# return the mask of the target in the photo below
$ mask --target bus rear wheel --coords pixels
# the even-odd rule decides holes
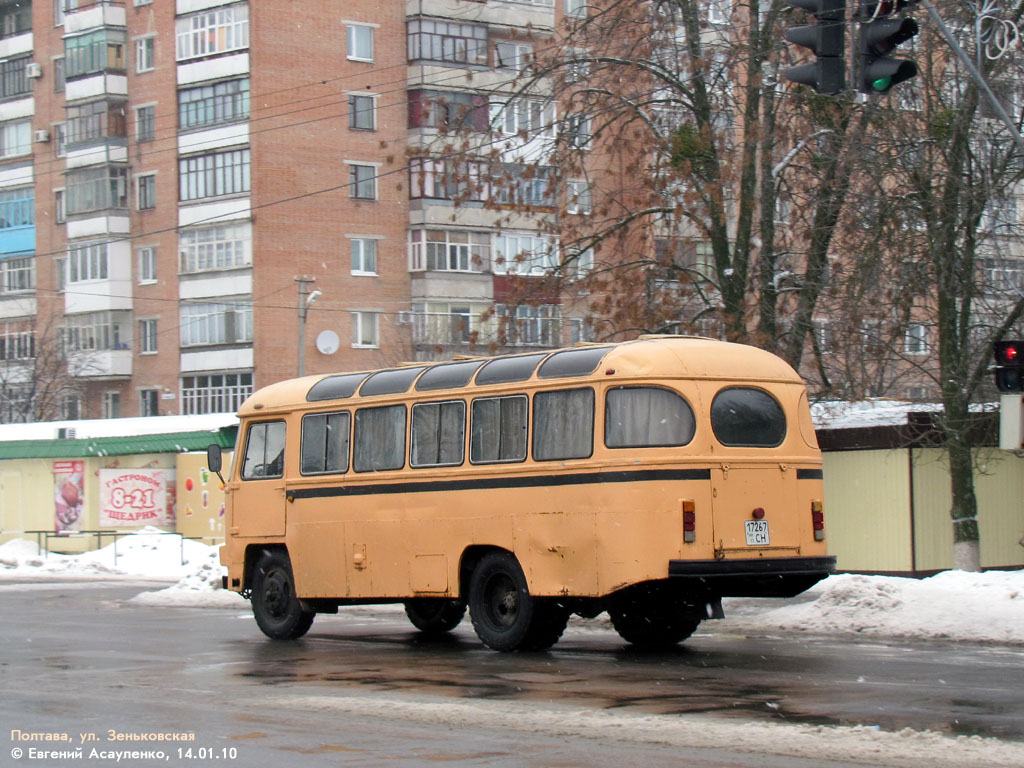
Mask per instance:
[[[255,565],[251,600],[254,616],[258,625],[265,635],[273,639],[284,640],[296,639],[304,635],[312,624],[315,613],[304,609],[295,592],[293,573],[288,555],[284,552],[271,550],[264,553]]]
[[[546,649],[558,641],[567,625],[569,614],[565,607],[552,600],[530,596],[521,566],[513,555],[503,551],[495,551],[484,556],[473,571],[469,594],[469,605],[472,624],[480,640],[488,647],[498,651],[537,651]]]
[[[618,605],[612,607],[609,612],[613,626],[622,639],[639,648],[651,649],[668,648],[676,645],[693,634],[703,619],[691,610],[677,611],[663,607],[659,608],[641,603],[627,603],[623,601]]]
[[[432,636],[439,636],[449,632],[457,627],[464,617],[466,610],[466,605],[463,601],[441,598],[419,598],[406,601],[404,605],[406,614],[412,624],[423,633]]]

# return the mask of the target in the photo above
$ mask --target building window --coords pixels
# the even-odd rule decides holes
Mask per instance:
[[[55,25],[59,26],[65,24],[65,16],[66,12],[75,11],[78,7],[79,0],[53,0],[54,6],[54,13]]]
[[[551,238],[526,235],[502,234],[494,237],[494,260],[493,271],[497,274],[541,275],[558,268],[558,250]]]
[[[0,128],[0,158],[6,158],[25,155],[31,153],[31,120],[4,123]]]
[[[35,256],[26,257],[9,257],[0,259],[0,295],[29,292],[33,291],[36,286]]]
[[[446,230],[427,230],[417,229],[410,232],[410,271],[430,270],[435,271],[482,272],[490,268],[491,258],[491,237],[490,233]]]
[[[250,149],[241,149],[206,154],[179,159],[179,186],[180,200],[185,201],[248,192],[250,188]]]
[[[140,391],[140,416],[146,417],[159,415],[159,406],[160,390],[156,389],[144,389]]]
[[[84,282],[108,279],[109,274],[108,261],[108,246],[106,242],[101,242],[77,246],[70,248],[68,258],[68,283]]]
[[[23,330],[5,323],[3,329],[0,333],[0,361],[32,360],[35,356],[35,336],[32,330]]]
[[[176,60],[180,61],[249,48],[249,9],[247,3],[240,3],[176,19]]]
[[[34,227],[34,186],[16,189],[0,189],[0,232],[10,229]]]
[[[155,186],[155,182],[156,178],[155,174],[140,175],[136,177],[137,190],[136,193],[138,210],[149,210],[156,207]]]
[[[127,311],[105,311],[66,316],[61,335],[62,349],[67,352],[114,350],[130,350],[131,313]]]
[[[551,185],[552,172],[550,168],[513,164],[504,164],[492,177],[491,181],[495,202],[508,205],[539,206],[553,206],[555,202],[555,192]]]
[[[181,347],[252,342],[253,338],[253,325],[252,304],[251,300],[228,303],[204,303],[182,304],[180,309]]]
[[[138,282],[141,284],[154,283],[157,279],[157,261],[156,259],[157,251],[155,246],[142,247],[137,250],[138,266]]]
[[[140,38],[135,41],[136,63],[136,73],[142,73],[152,71],[155,67],[155,38],[151,36],[150,37]]]
[[[449,92],[422,90],[410,90],[409,95],[409,128],[439,128],[449,130],[464,130],[476,132],[486,132],[489,128],[489,117],[485,98],[479,94],[455,91]]]
[[[356,348],[379,348],[379,314],[375,312],[358,311],[352,313],[352,346]]]
[[[53,124],[54,136],[54,149],[57,157],[65,157],[67,153],[67,135],[66,124],[62,122]]]
[[[349,129],[366,130],[375,130],[375,96],[353,95],[348,96],[349,118]]]
[[[65,61],[64,57],[58,57],[53,60],[54,91],[58,93],[65,91]]]
[[[72,37],[65,38],[65,77],[70,78],[110,70],[125,70],[125,35],[123,31],[105,28]]]
[[[488,47],[486,27],[472,24],[438,21],[423,19],[413,19],[408,24],[408,55],[410,61],[426,60],[450,63],[487,66],[488,61]]]
[[[247,77],[196,87],[183,89],[178,92],[179,116],[179,128],[184,129],[203,127],[245,119],[249,117],[250,109],[250,81]]]
[[[708,4],[708,21],[714,24],[726,24],[729,22],[731,11],[729,0],[711,0]]]
[[[65,189],[55,190],[55,220],[57,224],[66,223],[65,193]]]
[[[192,376],[184,376],[181,381],[182,413],[186,415],[213,413],[234,413],[253,392],[252,372],[245,373],[229,373]]]
[[[585,17],[587,10],[587,5],[586,0],[566,0],[565,10],[565,14],[567,17],[576,18]]]
[[[141,354],[153,354],[157,352],[157,319],[144,319],[139,321],[139,350]]]
[[[567,181],[567,193],[566,212],[570,214],[590,214],[592,209],[591,187],[588,181]]]
[[[415,158],[409,162],[410,182],[410,198],[425,198],[479,202],[489,199],[491,191],[491,169],[488,163],[476,161],[456,162],[429,158],[425,159]]]
[[[102,396],[102,418],[108,419],[120,417],[120,394],[117,392],[104,392]]]
[[[927,326],[922,324],[912,324],[907,327],[904,337],[904,353],[911,355],[923,355],[930,353],[929,331]]]
[[[377,275],[377,238],[351,238],[351,273],[358,275]]]
[[[125,137],[127,133],[125,103],[101,100],[79,105],[66,107],[65,144],[74,144],[92,141],[108,137]]]
[[[70,169],[67,174],[66,213],[71,215],[108,209],[128,209],[128,168],[119,166]]]
[[[371,165],[349,164],[350,174],[350,197],[354,199],[371,200],[376,200],[376,167]]]
[[[62,420],[77,420],[81,418],[82,409],[81,398],[79,395],[65,395],[61,401],[61,416]]]
[[[27,66],[32,60],[32,54],[0,62],[0,98],[7,98],[31,93],[32,87],[31,82],[27,76]]]
[[[191,273],[247,266],[251,264],[251,223],[211,227],[180,232],[179,240],[180,269],[182,273]]]
[[[561,342],[561,320],[560,307],[556,305],[543,305],[537,306],[521,305],[514,307],[496,304],[494,310],[506,345],[515,346],[537,346],[552,347],[559,346]]]
[[[510,42],[506,43],[498,43],[496,47],[496,67],[503,69],[509,69],[518,72],[524,71],[531,64],[533,55],[532,46],[526,44]]]
[[[30,2],[8,2],[0,7],[0,37],[4,38],[23,34],[32,30],[32,8]]]
[[[588,149],[592,138],[592,121],[589,116],[581,115],[570,115],[565,119],[564,126],[564,137],[567,143],[571,146],[578,149]]]
[[[140,142],[152,141],[155,137],[155,105],[147,105],[135,109],[136,129],[136,140]]]
[[[373,61],[374,54],[373,49],[373,27],[366,25],[347,23],[347,58],[351,60],[368,61]]]
[[[495,112],[492,121],[503,135],[514,136],[524,133],[531,137],[535,135],[550,137],[554,136],[554,103],[548,100],[526,98],[517,98],[503,104],[493,106]]]

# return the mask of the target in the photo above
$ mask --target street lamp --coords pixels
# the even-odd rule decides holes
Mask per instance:
[[[309,284],[315,282],[315,277],[308,275],[300,275],[293,278],[298,285],[298,341],[297,374],[298,378],[304,376],[305,360],[305,336],[307,315],[310,306],[322,295],[320,290],[316,289],[308,291]]]

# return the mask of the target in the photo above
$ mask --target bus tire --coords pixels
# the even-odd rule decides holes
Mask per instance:
[[[701,618],[691,612],[674,612],[649,608],[642,605],[625,604],[608,609],[613,626],[622,639],[638,648],[651,649],[668,648],[676,645],[693,634],[701,622]]]
[[[477,635],[486,646],[496,651],[539,651],[550,647],[560,638],[568,622],[569,612],[555,601],[531,596],[522,570],[515,556],[505,551],[495,551],[487,554],[480,560],[472,574],[469,593],[469,606],[472,623]]]
[[[255,619],[262,632],[272,639],[285,640],[297,639],[305,634],[312,624],[315,613],[304,608],[296,595],[292,570],[288,554],[279,550],[271,550],[264,553],[255,565],[251,601]]]
[[[456,628],[462,620],[466,612],[466,604],[462,601],[443,598],[417,598],[404,602],[406,614],[412,624],[423,633],[432,636],[441,636]]]

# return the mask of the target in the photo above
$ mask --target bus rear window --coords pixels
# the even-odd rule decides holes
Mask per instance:
[[[535,461],[544,461],[587,458],[592,454],[594,410],[594,390],[588,388],[537,393],[534,397],[534,424],[533,457]]]
[[[347,411],[338,413],[312,414],[304,416],[302,422],[300,474],[343,473],[348,467],[350,415]]]
[[[355,421],[353,455],[353,465],[356,472],[380,471],[400,469],[404,467],[405,445],[406,410],[404,405],[376,407],[356,410]]]
[[[610,389],[606,394],[605,445],[610,448],[681,446],[690,443],[695,433],[695,418],[692,408],[681,396],[667,389],[651,387],[621,387]]]
[[[247,435],[245,452],[241,469],[242,480],[283,477],[286,428],[284,422],[265,422],[250,425]]]
[[[783,409],[773,397],[763,390],[743,387],[732,387],[720,391],[714,398],[711,408],[711,423],[715,436],[721,444],[726,446],[773,447],[780,445],[785,438],[787,427]]]

